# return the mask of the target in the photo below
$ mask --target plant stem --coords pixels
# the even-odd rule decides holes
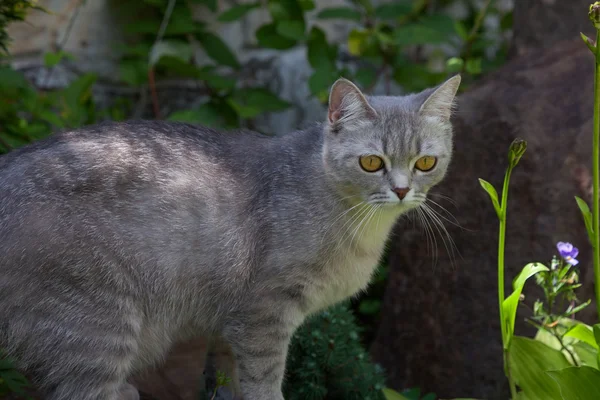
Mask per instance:
[[[502,193],[501,210],[499,229],[498,252],[498,293],[499,309],[501,320],[501,327],[502,331],[503,345],[506,345],[505,340],[505,327],[506,323],[504,318],[503,307],[503,302],[505,298],[504,285],[504,260],[505,244],[507,203],[509,182],[511,174],[511,168],[509,167],[506,172]]]
[[[504,259],[505,247],[506,225],[507,205],[509,184],[513,166],[509,166],[506,171],[502,193],[501,211],[499,229],[498,252],[498,289],[499,311],[501,322],[503,349],[503,358],[505,371],[508,379],[511,392],[512,399],[516,400],[517,396],[516,386],[514,382],[510,371],[508,345],[509,338],[506,333],[506,323],[503,308],[503,303],[505,299],[504,287],[505,283],[504,274]]]
[[[509,381],[510,390],[511,392],[511,396],[512,400],[516,400],[517,399],[517,395],[516,386],[514,383],[510,370],[509,363],[509,354],[508,350],[504,350],[504,362],[506,366],[507,373],[507,377]]]
[[[595,280],[595,291],[598,317],[600,318],[600,200],[599,196],[600,178],[600,161],[599,163],[600,151],[600,30],[597,30],[596,35],[595,71],[594,88],[594,117],[593,121],[594,127],[592,152],[593,150],[593,206],[592,214],[593,220],[593,260]]]

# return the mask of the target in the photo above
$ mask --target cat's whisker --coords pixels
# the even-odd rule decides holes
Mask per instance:
[[[455,251],[462,258],[459,250],[451,236],[442,222],[434,210],[426,204],[423,204],[423,208],[426,213],[429,214],[434,226],[435,226],[443,241],[447,251],[450,258],[451,264],[454,268],[456,265],[456,260]],[[444,236],[444,234],[448,238],[447,242]]]
[[[447,218],[443,215],[432,208],[431,207],[429,208],[435,211],[438,216],[449,223],[463,230],[471,232],[475,232],[474,231],[463,227],[453,214],[449,212],[449,211],[439,204],[431,199],[427,199],[427,202],[431,203],[431,204],[436,206],[446,213],[447,215],[453,219],[454,220],[451,220]]]
[[[324,229],[324,233],[322,236],[321,240],[321,244],[329,232],[329,231],[336,223],[339,220],[354,209],[362,205],[366,205],[366,203],[362,202],[359,203],[344,211],[340,213],[340,215],[335,218],[332,223],[328,224],[330,225]]]
[[[435,263],[437,256],[437,241],[433,233],[429,223],[423,210],[419,207],[417,208],[419,219],[424,230],[427,240],[426,240],[428,252],[432,257],[432,265],[436,266]],[[435,241],[435,246],[433,245]]]
[[[453,205],[458,208],[458,204],[455,200],[448,196],[440,193],[430,193],[432,192],[428,193],[428,196],[432,196],[441,198],[449,202]]]
[[[373,206],[362,218],[360,222],[357,226],[356,228],[353,232],[352,236],[350,240],[350,244],[354,244],[354,239],[361,229],[361,227],[365,227],[368,225],[368,221],[370,218],[371,214],[377,209]]]
[[[363,203],[365,207],[362,207],[350,218],[346,222],[340,229],[340,232],[347,224],[348,226],[346,229],[340,236],[340,244],[344,244],[347,238],[347,234],[350,230],[354,228],[353,224],[358,221],[368,212],[370,208],[367,203]]]
[[[367,216],[366,221],[361,230],[359,234],[358,241],[359,242],[360,242],[364,234],[364,233],[371,222],[371,219],[375,216],[377,212],[382,206],[383,205],[375,205],[373,208],[372,212]]]

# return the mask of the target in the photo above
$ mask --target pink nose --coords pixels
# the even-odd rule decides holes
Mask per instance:
[[[408,192],[410,191],[410,188],[395,188],[392,190],[396,193],[400,200],[403,200]]]

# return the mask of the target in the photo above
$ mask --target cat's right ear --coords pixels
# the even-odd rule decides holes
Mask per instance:
[[[357,86],[347,79],[339,78],[333,85],[330,91],[328,113],[328,120],[330,125],[340,125],[366,119],[371,119],[377,116],[376,112],[369,104],[365,97]]]

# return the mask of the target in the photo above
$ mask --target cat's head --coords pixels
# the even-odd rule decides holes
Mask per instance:
[[[333,86],[330,92],[328,118],[325,129],[323,159],[327,176],[341,194],[352,203],[362,202],[406,209],[415,207],[424,201],[428,191],[443,179],[452,156],[452,129],[450,118],[455,96],[461,80],[458,74],[436,88],[426,90],[420,93],[399,97],[375,96],[366,98],[352,82],[340,78]]]

